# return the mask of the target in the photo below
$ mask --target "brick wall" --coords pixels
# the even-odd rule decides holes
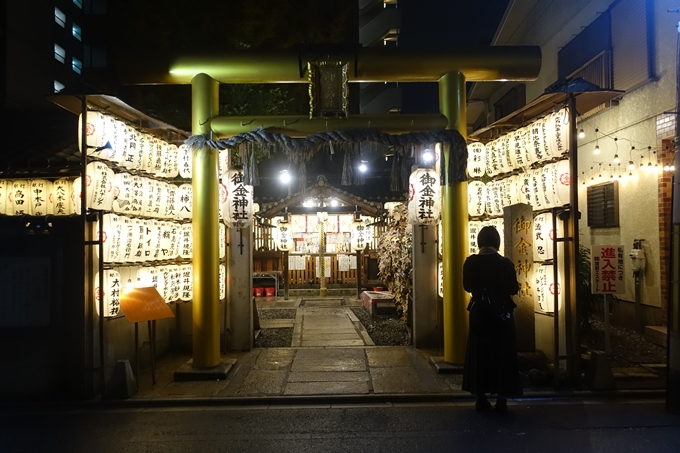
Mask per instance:
[[[673,173],[661,171],[658,176],[659,239],[660,261],[660,285],[662,317],[662,323],[667,324],[668,308],[668,295],[670,256],[671,209],[672,179]],[[660,167],[674,162],[674,146],[673,142],[676,131],[676,114],[662,114],[657,117],[657,154]]]

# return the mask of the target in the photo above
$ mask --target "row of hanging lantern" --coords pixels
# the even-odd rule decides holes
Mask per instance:
[[[471,178],[481,178],[485,174],[490,177],[512,172],[517,169],[526,168],[536,163],[546,162],[560,158],[568,152],[569,142],[569,118],[568,109],[562,108],[534,121],[528,125],[506,134],[486,144],[475,142],[468,147],[468,173]]]
[[[161,261],[178,259],[191,259],[193,254],[192,223],[186,223],[182,224],[168,221],[134,218],[108,213],[103,216],[103,230],[97,233],[103,240],[103,262],[108,263],[115,263]],[[219,253],[221,259],[227,255],[224,241],[219,241],[220,246]],[[219,223],[219,234],[223,237],[226,231],[224,224]],[[98,257],[99,248],[96,249]]]
[[[531,205],[534,211],[542,210],[564,205],[569,203],[570,170],[568,160],[564,160],[554,163],[550,163],[542,167],[529,170],[523,173],[484,183],[478,180],[468,182],[468,212],[471,217],[478,217],[486,214],[492,216],[502,215],[504,207],[519,203],[523,203]]]
[[[151,267],[120,267],[103,270],[103,291],[99,286],[99,273],[95,274],[94,284],[95,292],[95,310],[99,315],[99,298],[104,297],[104,317],[114,317],[121,314],[120,300],[125,291],[137,287],[155,287],[160,295],[167,303],[178,302],[187,302],[193,300],[193,269],[191,264],[182,264]],[[226,266],[220,263],[219,274],[219,298],[222,300],[226,298]]]
[[[351,240],[351,247],[353,251],[363,251],[373,240],[372,226],[366,224],[366,221],[357,215],[353,219],[350,226]],[[295,246],[291,224],[285,216],[277,221],[274,233],[274,242],[277,249],[281,251],[290,251],[294,250]]]

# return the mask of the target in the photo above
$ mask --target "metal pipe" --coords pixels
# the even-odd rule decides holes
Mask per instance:
[[[187,54],[173,57],[157,55],[150,59],[146,54],[133,55],[129,53],[119,56],[123,64],[119,65],[119,77],[125,84],[189,84],[196,74],[205,73],[222,83],[308,83],[307,62],[341,62],[349,64],[348,77],[349,82],[434,82],[440,80],[445,74],[459,72],[467,81],[531,81],[538,76],[541,66],[541,49],[537,46],[488,46],[482,47],[447,49],[407,49],[399,47],[356,47],[339,51],[294,49],[284,50],[244,50],[210,54]]]
[[[443,232],[443,270],[444,280],[443,284],[444,350],[444,360],[449,363],[464,364],[468,325],[466,308],[469,296],[463,287],[462,272],[468,249],[468,231],[467,182],[455,182],[447,180],[443,192],[442,228]],[[448,118],[447,129],[456,129],[466,138],[466,78],[460,71],[444,75],[439,82],[440,111]],[[453,165],[450,147],[447,144],[444,148],[444,160],[446,165]]]
[[[570,133],[569,155],[570,175],[571,184],[569,189],[570,199],[570,215],[567,221],[568,231],[571,237],[565,247],[568,251],[567,256],[568,260],[565,264],[567,279],[567,286],[565,294],[565,313],[566,354],[570,357],[567,362],[571,377],[578,386],[581,381],[581,367],[578,352],[580,348],[580,337],[578,328],[579,310],[577,302],[577,282],[579,274],[579,220],[580,216],[578,198],[578,147],[576,99],[574,93],[569,93],[567,97],[567,103],[570,119],[569,129]]]

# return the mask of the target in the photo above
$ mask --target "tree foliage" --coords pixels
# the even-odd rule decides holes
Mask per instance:
[[[409,299],[413,285],[412,250],[412,244],[413,240],[412,227],[408,222],[408,216],[407,205],[404,203],[394,208],[388,217],[388,223],[386,231],[379,237],[378,256],[378,266],[380,278],[387,286],[395,297],[395,303],[398,312],[405,320],[409,307]]]

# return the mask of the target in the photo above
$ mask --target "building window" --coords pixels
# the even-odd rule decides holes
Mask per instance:
[[[56,80],[54,80],[54,92],[57,93],[58,93],[66,87],[63,84]]]
[[[74,56],[72,59],[72,70],[77,73],[80,74],[82,73],[82,62],[76,58]]]
[[[66,24],[66,17],[64,13],[62,11],[55,7],[55,22],[62,27],[65,28]]]
[[[82,41],[81,32],[81,28],[77,25],[75,24],[76,23],[72,24],[72,34],[78,41]]]
[[[73,3],[80,9],[84,8],[83,7],[83,3],[82,0],[73,0]]]
[[[595,185],[587,187],[587,204],[588,226],[592,228],[598,228],[619,227],[618,181]]]
[[[60,62],[65,64],[66,54],[66,53],[64,49],[57,44],[55,42],[54,47],[54,51],[55,59]]]

